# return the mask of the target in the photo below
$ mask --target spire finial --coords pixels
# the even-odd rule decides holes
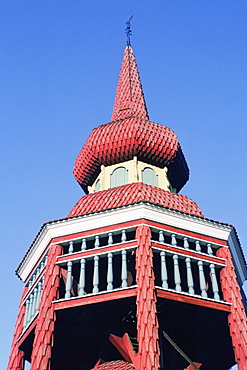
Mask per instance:
[[[130,37],[132,34],[132,32],[130,26],[130,22],[133,17],[133,14],[126,23],[126,27],[127,26],[125,30],[125,32],[127,36],[127,46],[128,46],[132,45],[130,43]]]

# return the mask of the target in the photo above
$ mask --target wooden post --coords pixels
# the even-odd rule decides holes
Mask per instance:
[[[109,291],[113,290],[113,255],[111,252],[107,254],[108,261],[107,274],[107,291]]]
[[[122,270],[121,274],[122,282],[122,286],[123,288],[127,287],[127,254],[126,250],[122,250]]]
[[[95,256],[94,257],[94,264],[93,281],[93,293],[98,293],[99,291],[99,256],[97,255]]]
[[[136,370],[159,370],[159,355],[160,353],[158,339],[158,324],[156,306],[156,297],[154,281],[153,262],[153,254],[151,246],[151,231],[149,227],[145,225],[137,226],[136,235],[137,242],[136,257],[136,270],[137,292],[137,318],[138,362],[138,366],[136,366]]]
[[[174,267],[174,275],[175,289],[176,291],[181,292],[182,288],[181,290],[181,283],[180,272],[179,268],[178,255],[174,254],[176,255],[173,255]]]
[[[81,262],[80,271],[79,288],[79,296],[83,296],[85,293],[85,269],[86,259],[84,258],[82,258],[80,262]]]
[[[236,361],[238,365],[238,370],[247,370],[247,319],[245,309],[243,304],[239,286],[232,259],[231,254],[228,247],[221,247],[217,252],[217,257],[224,258],[226,261],[226,267],[223,268],[220,275],[221,279],[221,283],[223,295],[225,301],[231,303],[231,314],[228,315],[228,321],[230,333],[232,340],[233,347]]]
[[[63,251],[62,246],[58,245],[52,245],[49,250],[44,278],[43,290],[42,291],[40,303],[39,314],[37,318],[37,324],[35,330],[35,334],[31,359],[31,365],[30,370],[48,370],[50,365],[51,355],[51,349],[53,341],[53,336],[55,321],[55,316],[52,302],[58,298],[59,287],[60,283],[60,267],[56,264],[57,256],[61,255]],[[49,327],[49,330],[45,329]]]
[[[163,252],[160,252],[161,264],[161,274],[162,288],[168,289],[168,280],[167,271],[165,255],[165,251],[161,251]]]

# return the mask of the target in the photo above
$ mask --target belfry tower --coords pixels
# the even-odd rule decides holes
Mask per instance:
[[[245,301],[242,285],[247,277],[246,265],[241,247],[234,227],[205,218],[195,202],[178,193],[189,178],[189,170],[179,142],[173,131],[166,127],[150,121],[147,110],[135,57],[132,48],[128,42],[124,52],[111,122],[99,126],[93,130],[77,157],[74,168],[75,178],[86,194],[77,203],[66,218],[45,223],[41,228],[17,269],[17,274],[24,283],[8,367],[8,370],[23,370],[29,361],[31,370],[159,370],[182,370],[186,369],[225,370],[237,363],[239,370],[247,370],[247,331]]]

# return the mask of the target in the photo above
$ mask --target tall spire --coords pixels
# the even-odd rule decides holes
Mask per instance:
[[[88,186],[92,186],[101,170],[101,165],[108,166],[122,162],[132,160],[135,156],[139,160],[162,168],[167,167],[169,172],[169,180],[171,185],[178,193],[189,178],[189,169],[185,159],[177,137],[174,132],[167,127],[150,122],[143,92],[137,64],[129,38],[131,31],[128,19],[126,32],[127,36],[127,45],[125,48],[120,72],[111,122],[97,127],[92,132],[80,152],[76,160],[73,171],[76,179],[87,194]]]
[[[127,45],[124,52],[118,83],[113,111],[111,121],[130,116],[137,116],[148,120],[149,118],[142,87],[139,73],[136,61],[132,47],[127,43]]]

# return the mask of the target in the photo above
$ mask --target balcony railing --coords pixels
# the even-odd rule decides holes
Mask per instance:
[[[109,252],[94,253],[93,255],[86,255],[81,258],[70,260],[65,263],[62,262],[58,264],[62,267],[62,275],[63,277],[61,282],[60,299],[65,299],[93,294],[97,294],[101,292],[106,292],[129,287],[135,284],[134,253],[135,248],[132,247]]]
[[[215,256],[216,252],[219,247],[218,245],[214,244],[204,241],[191,237],[184,236],[180,234],[178,234],[172,233],[168,231],[155,228],[152,228],[152,239],[153,241],[157,241],[163,244],[169,245],[173,247],[180,248],[206,254],[211,256]]]
[[[24,330],[28,327],[36,316],[38,312],[42,290],[44,279],[44,278],[43,274],[45,265],[46,265],[47,255],[45,255],[42,259],[33,273],[27,282],[28,290],[26,297],[24,299],[24,303],[23,303],[26,307],[24,320],[23,329]]]
[[[135,230],[132,229],[128,230],[123,229],[98,235],[91,236],[77,240],[69,241],[62,244],[65,254],[62,261],[57,262],[62,270],[62,275],[60,291],[60,299],[66,299],[104,292],[108,292],[129,287],[135,285],[135,248],[133,245],[135,234]]]
[[[154,261],[155,282],[156,286],[173,292],[184,293],[202,298],[209,298],[218,301],[222,300],[222,293],[220,289],[220,270],[225,266],[224,261],[216,257],[216,251],[219,246],[200,240],[191,237],[189,238],[166,231],[157,229],[152,230]]]
[[[120,230],[103,234],[66,242],[63,246],[65,253],[62,260],[58,262],[62,270],[62,277],[60,291],[60,299],[68,299],[126,288],[136,284],[135,279],[135,244],[133,245],[135,230]],[[204,241],[158,229],[152,227],[152,244],[154,260],[155,285],[159,288],[179,293],[183,293],[200,298],[208,298],[218,302],[222,300],[222,294],[220,290],[219,278],[220,270],[224,265],[224,261],[216,257],[216,251],[219,246]],[[128,242],[132,242],[130,247]]]
[[[77,239],[62,243],[64,254],[70,254],[82,251],[109,246],[115,244],[113,245],[124,243],[135,239],[135,229],[131,228],[131,229],[116,230],[111,232],[93,235],[88,236],[83,238]]]
[[[71,240],[61,243],[64,254],[58,257],[57,264],[61,267],[60,292],[59,300],[61,301],[127,289],[136,285],[135,252],[137,246],[135,238],[135,228],[117,230],[95,235],[90,235],[84,238]],[[198,298],[208,299],[218,302],[223,302],[222,293],[220,287],[220,271],[225,265],[223,260],[216,257],[216,250],[221,246],[191,237],[187,237],[164,230],[152,228],[152,239],[153,261],[155,280],[155,286],[166,291],[190,296]],[[23,303],[26,307],[23,331],[27,329],[38,313],[44,278],[43,272],[46,261],[46,255],[37,267],[27,283],[28,291]]]
[[[221,301],[221,293],[219,287],[219,271],[224,266],[208,262],[207,260],[190,257],[176,253],[168,252],[158,248],[153,248],[155,262],[154,267],[156,282],[156,286],[159,287],[177,292],[183,292],[195,296],[199,296],[205,298],[211,298],[217,301]]]

